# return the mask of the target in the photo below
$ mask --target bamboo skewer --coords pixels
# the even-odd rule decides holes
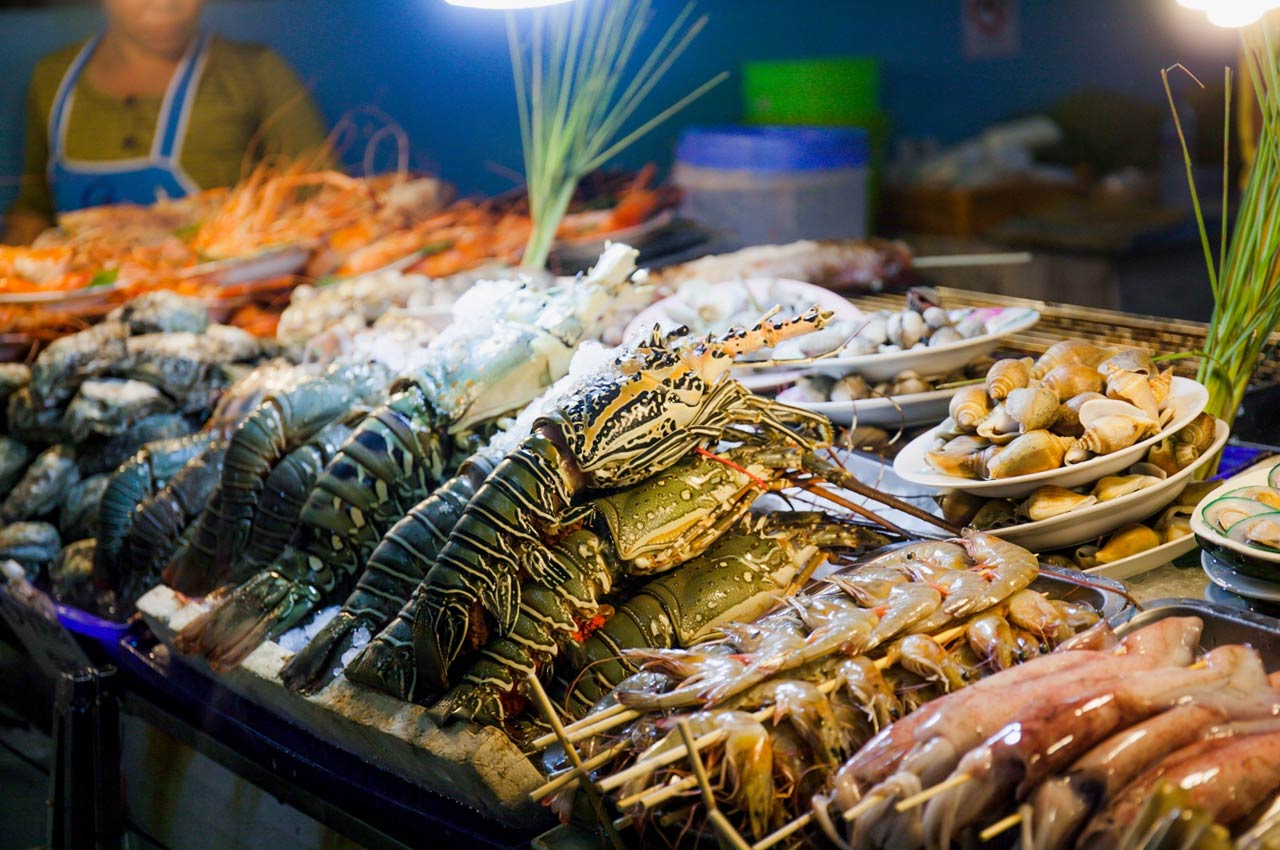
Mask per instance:
[[[1023,815],[1023,808],[1019,806],[1018,811],[1011,814],[1007,817],[999,819],[984,830],[978,833],[978,837],[985,841],[990,841],[1002,832],[1008,832],[1019,824],[1024,822]]]
[[[723,842],[737,850],[751,850],[751,848],[718,808],[698,748],[687,719],[681,718],[678,722],[677,727],[683,740],[696,781],[701,791],[704,804],[708,811],[708,819]]]
[[[574,767],[566,770],[550,778],[548,782],[534,791],[530,796],[533,802],[539,802],[576,781],[580,774],[578,768]],[[625,750],[628,745],[628,741],[621,741],[583,762],[583,769],[589,772],[606,764],[620,753]],[[574,742],[569,741],[569,746]]]
[[[813,813],[809,812],[796,818],[752,846],[750,850],[765,850],[784,840],[810,823],[813,818]]]
[[[921,805],[938,796],[954,788],[961,786],[973,778],[967,773],[960,773],[952,776],[947,779],[902,800],[895,805],[895,810],[900,813],[904,812]]]

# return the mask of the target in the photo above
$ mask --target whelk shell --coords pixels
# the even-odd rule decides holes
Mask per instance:
[[[1121,400],[1103,398],[1086,400],[1079,408],[1079,418],[1082,425],[1086,430],[1099,420],[1105,417],[1119,416],[1142,420],[1149,426],[1155,427],[1158,423],[1143,413],[1140,409],[1129,403]]]
[[[978,437],[965,435],[953,439],[940,450],[925,453],[926,460],[934,468],[943,474],[975,479],[986,478],[989,463],[1002,451],[1001,447],[992,445],[987,441]]]
[[[961,388],[952,398],[949,407],[949,412],[958,427],[966,431],[973,431],[987,417],[991,410],[990,400],[984,387],[980,386],[969,386]]]
[[[1067,450],[1072,446],[1072,440],[1053,434],[1046,430],[1035,430],[1022,435],[1010,443],[987,464],[988,478],[1001,479],[1047,471],[1061,467]]]
[[[1157,404],[1163,409],[1166,405],[1170,397],[1170,393],[1172,386],[1173,372],[1172,368],[1168,368],[1149,378],[1149,384]]]
[[[994,401],[1001,401],[1014,389],[1027,386],[1031,381],[1033,362],[1030,357],[1020,359],[1005,359],[996,361],[989,369],[986,376],[986,391]]]
[[[1091,393],[1083,393],[1065,401],[1059,406],[1057,417],[1051,430],[1063,436],[1079,437],[1083,435],[1085,429],[1080,420],[1080,408],[1085,402],[1096,399],[1106,399],[1101,393],[1095,392]]]
[[[1130,348],[1122,350],[1103,361],[1097,366],[1099,373],[1107,375],[1111,366],[1149,376],[1153,375],[1157,370],[1151,355],[1147,350],[1138,348]]]
[[[1016,389],[1011,392],[1004,402],[1005,412],[1018,423],[1022,432],[1026,432],[1048,427],[1056,420],[1059,404],[1058,397],[1051,391],[1042,386]]]
[[[1022,506],[1023,513],[1033,521],[1039,521],[1067,513],[1074,510],[1090,506],[1097,503],[1098,499],[1090,494],[1081,494],[1065,488],[1054,485],[1048,485],[1039,488],[1030,494]]]
[[[1009,501],[1002,499],[996,499],[986,502],[969,523],[975,529],[986,531],[1010,527],[1019,523],[1014,507]]]
[[[1137,373],[1112,367],[1106,381],[1106,395],[1110,398],[1126,401],[1137,407],[1150,419],[1158,420],[1160,408],[1147,377]]]
[[[1111,355],[1112,351],[1083,340],[1065,340],[1054,344],[1035,361],[1031,377],[1042,378],[1055,367],[1066,364],[1079,363],[1093,368]]]
[[[1159,468],[1169,475],[1175,474],[1181,468],[1175,456],[1174,436],[1170,435],[1153,445],[1148,452],[1147,462]]]
[[[1084,435],[1076,440],[1066,456],[1066,463],[1073,464],[1088,460],[1091,455],[1105,455],[1133,445],[1151,433],[1157,426],[1149,420],[1127,416],[1105,416],[1095,421],[1087,427]]]
[[[1054,393],[1059,401],[1064,402],[1083,393],[1093,393],[1100,392],[1104,385],[1104,378],[1097,370],[1086,365],[1078,364],[1064,364],[1053,369],[1043,377],[1041,385]]]
[[[1207,450],[1214,442],[1216,430],[1216,424],[1215,419],[1211,414],[1203,412],[1177,432],[1174,438],[1176,442],[1193,446],[1200,452]]]
[[[943,518],[956,525],[967,525],[985,504],[987,500],[978,496],[958,490],[947,490],[939,494],[936,499],[942,511]]]
[[[979,436],[997,444],[1005,444],[1012,441],[1021,431],[1020,423],[1008,413],[1005,407],[1005,402],[1000,402],[977,427],[976,432]]]
[[[1168,543],[1192,533],[1190,518],[1194,510],[1194,506],[1184,505],[1173,505],[1165,510],[1154,526],[1163,543]]]

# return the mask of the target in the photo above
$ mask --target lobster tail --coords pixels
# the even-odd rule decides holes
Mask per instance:
[[[221,488],[217,487],[210,495],[206,507],[197,520],[188,545],[177,551],[163,574],[165,583],[175,590],[189,596],[203,596],[211,592],[226,579],[226,574],[218,570],[215,563],[215,552],[222,515],[222,503]]]
[[[263,483],[276,463],[286,452],[284,415],[278,403],[269,399],[243,421],[234,434],[225,459],[222,480],[222,520],[217,531],[215,559],[219,571],[227,573],[245,547]]]
[[[183,654],[204,654],[214,672],[225,672],[241,662],[265,639],[281,634],[299,622],[315,603],[314,590],[273,570],[260,574],[234,590],[223,603],[192,622],[177,635],[174,646]]]
[[[351,612],[343,610],[338,612],[316,635],[309,644],[296,654],[280,671],[280,678],[287,689],[291,692],[310,695],[319,692],[331,681],[336,669],[343,667],[342,658],[354,645],[358,628],[368,629],[368,625]]]
[[[407,701],[414,701],[417,679],[413,643],[413,625],[421,596],[415,593],[396,615],[394,619],[346,666],[345,675],[351,681]]]
[[[321,690],[333,676],[342,656],[350,649],[360,628],[374,634],[395,617],[397,608],[410,599],[425,573],[432,565],[469,501],[495,466],[492,458],[479,453],[464,463],[458,474],[417,505],[388,531],[371,556],[360,580],[338,615],[280,672],[286,687],[293,692],[312,693]],[[412,637],[406,624],[403,642],[408,643]],[[405,654],[404,663],[412,665],[411,654]],[[404,682],[404,674],[395,675],[397,683]]]

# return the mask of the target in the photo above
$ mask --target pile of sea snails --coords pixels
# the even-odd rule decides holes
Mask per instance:
[[[1210,414],[1202,413],[1184,427],[1150,448],[1144,460],[1133,465],[1123,474],[1105,476],[1091,484],[1072,489],[1051,485],[1039,487],[1021,500],[1003,499],[988,499],[958,491],[946,491],[936,496],[945,518],[958,525],[966,525],[979,530],[989,531],[1049,519],[1120,498],[1157,484],[1195,462],[1212,446],[1215,436],[1215,420]]]
[[[1192,482],[1173,503],[1143,522],[1127,524],[1102,538],[1073,548],[1040,555],[1041,563],[1070,568],[1089,569],[1112,564],[1191,534],[1190,518],[1199,500],[1216,486],[1218,482]]]
[[[1124,449],[1160,431],[1175,415],[1172,369],[1158,370],[1148,352],[1140,349],[1107,349],[1078,339],[1053,344],[1037,361],[1030,358],[996,360],[989,370],[984,384],[963,388],[952,398],[947,419],[934,431],[935,441],[925,460],[939,473],[970,479],[1002,479],[1052,470]]]

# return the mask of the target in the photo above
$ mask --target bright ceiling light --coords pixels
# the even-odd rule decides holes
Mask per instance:
[[[504,10],[523,9],[561,4],[570,0],[445,0],[452,5],[463,7]]]
[[[1280,0],[1176,0],[1179,4],[1187,8],[1205,12],[1210,22],[1225,28],[1238,28],[1252,24],[1268,11],[1280,5]]]

